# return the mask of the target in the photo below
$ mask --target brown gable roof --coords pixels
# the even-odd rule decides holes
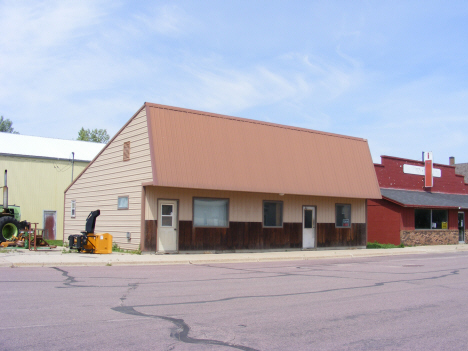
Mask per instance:
[[[146,103],[153,167],[153,184],[161,186],[240,191],[357,198],[381,198],[380,192],[367,141],[363,139],[268,123],[154,104]]]

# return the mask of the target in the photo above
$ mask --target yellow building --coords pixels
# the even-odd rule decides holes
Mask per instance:
[[[64,199],[64,191],[70,184],[84,169],[88,164],[101,150],[105,144],[81,141],[56,139],[7,133],[0,133],[0,162],[1,182],[3,182],[4,171],[7,170],[8,180],[9,205],[18,205],[21,209],[21,219],[33,223],[37,223],[39,228],[44,228],[44,234],[47,239],[63,239]]]

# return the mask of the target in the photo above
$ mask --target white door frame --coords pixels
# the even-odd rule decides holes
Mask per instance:
[[[302,249],[313,249],[317,247],[317,219],[316,221],[317,215],[317,207],[315,206],[307,205],[303,205],[302,210]],[[308,210],[312,210],[313,215],[312,218],[312,228],[305,228],[305,211]],[[310,231],[312,232],[312,238],[308,238],[312,240],[312,245],[305,245],[306,241],[306,234],[311,232]],[[311,229],[307,231],[306,232],[307,229]]]
[[[178,252],[178,243],[179,239],[178,222],[179,204],[179,200],[175,199],[157,199],[157,212],[158,216],[157,225],[157,234],[156,251],[160,253],[174,253]],[[161,209],[163,204],[169,204],[175,206],[175,212],[173,209],[172,220],[172,227],[170,227],[174,232],[175,237],[175,241],[173,245],[173,249],[167,250],[163,250],[163,248],[160,248],[160,242],[162,230],[168,230],[168,227],[162,227],[162,211]]]

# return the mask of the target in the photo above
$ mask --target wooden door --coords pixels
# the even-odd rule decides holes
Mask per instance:
[[[44,211],[43,214],[43,230],[44,239],[53,240],[57,239],[56,238],[56,211]]]
[[[177,227],[178,217],[177,213],[178,209],[178,202],[175,200],[158,200],[158,210],[157,251],[162,253],[169,252],[178,252],[178,229]]]

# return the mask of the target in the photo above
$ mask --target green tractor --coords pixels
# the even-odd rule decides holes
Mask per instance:
[[[21,217],[20,208],[19,206],[8,206],[8,198],[7,175],[7,171],[5,170],[4,180],[3,195],[3,205],[0,205],[0,242],[9,241],[13,240],[18,237],[21,229],[24,229],[27,224],[26,222],[20,222]]]

